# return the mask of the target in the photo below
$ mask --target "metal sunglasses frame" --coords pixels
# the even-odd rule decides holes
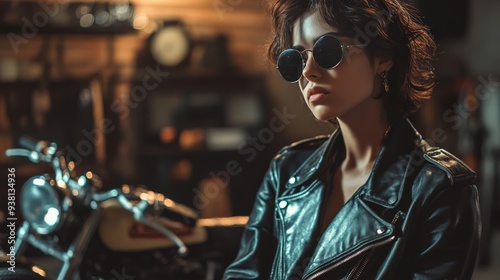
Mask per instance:
[[[279,62],[279,57],[285,52],[290,50],[298,52],[302,58],[302,72],[304,68],[307,61],[307,57],[303,56],[305,52],[310,52],[313,54],[312,56],[313,60],[317,66],[323,69],[328,70],[336,68],[344,59],[345,49],[359,47],[365,47],[368,45],[366,44],[344,44],[337,36],[330,34],[326,34],[322,36],[321,36],[314,44],[312,49],[305,49],[301,51],[297,50],[298,49],[291,48],[287,49],[280,53],[281,54],[277,57]],[[342,50],[342,54],[341,58],[338,63],[333,66],[334,67],[325,68],[320,66],[316,61],[314,57],[314,49],[319,42],[326,37],[332,37],[336,39],[340,44],[341,50]],[[276,68],[280,74],[281,77],[286,81],[290,83],[296,83],[303,75],[300,76],[297,80],[293,81],[289,81],[285,79],[279,70],[279,66],[276,66]]]

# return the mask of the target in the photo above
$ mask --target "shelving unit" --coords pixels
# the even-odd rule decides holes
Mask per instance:
[[[143,182],[160,192],[168,194],[174,199],[203,212],[205,207],[200,207],[201,199],[209,201],[211,194],[203,194],[203,184],[208,182],[219,188],[213,192],[224,192],[221,196],[228,195],[232,203],[230,215],[249,215],[253,201],[248,197],[254,197],[266,170],[271,156],[268,149],[257,151],[254,158],[243,151],[249,148],[248,139],[256,136],[269,122],[269,111],[263,76],[234,73],[198,72],[188,72],[171,75],[156,88],[148,92],[147,96],[130,116],[133,123],[136,147],[134,160],[138,177]],[[174,136],[162,140],[161,133],[163,127],[173,131]],[[220,199],[219,193],[213,195],[213,199]],[[222,208],[227,202],[219,201]],[[193,140],[188,134],[194,131]],[[217,183],[217,178],[227,180]],[[137,79],[137,83],[141,83],[143,79]]]
[[[131,22],[125,25],[82,28],[73,19],[72,24],[64,25],[47,24],[37,28],[36,36],[17,54],[10,54],[12,48],[8,42],[0,43],[0,56],[8,53],[11,58],[36,60],[44,69],[50,64],[49,71],[45,70],[44,75],[35,79],[8,81],[0,81],[0,95],[5,97],[4,104],[15,108],[10,97],[21,98],[27,118],[31,117],[33,91],[43,83],[48,84],[49,92],[54,87],[67,88],[57,98],[72,99],[66,105],[68,112],[60,114],[56,121],[72,123],[68,115],[76,115],[75,107],[69,109],[81,96],[81,89],[77,89],[79,83],[86,83],[86,88],[97,80],[101,88],[101,117],[111,118],[116,128],[106,141],[106,160],[99,163],[93,158],[87,158],[82,161],[93,170],[102,167],[118,169],[121,182],[145,184],[192,206],[194,191],[210,173],[224,171],[229,161],[237,160],[243,169],[240,175],[231,177],[230,191],[233,201],[233,214],[248,214],[254,196],[271,157],[267,149],[258,152],[256,157],[250,162],[246,161],[249,156],[238,151],[238,145],[246,141],[246,137],[253,137],[267,124],[269,111],[264,78],[259,75],[244,74],[235,68],[228,71],[214,71],[210,69],[199,69],[190,65],[183,69],[172,69],[166,79],[155,88],[147,91],[147,99],[137,102],[138,108],[130,108],[130,115],[122,118],[121,111],[112,105],[117,101],[130,98],[134,87],[142,82],[145,74],[144,67],[139,66],[142,43],[146,40],[145,33],[141,33],[132,27]],[[192,35],[201,41],[219,35],[219,31],[248,41],[238,41],[236,45],[228,44],[228,57],[241,68],[257,72],[262,70],[250,62],[255,55],[255,46],[260,44],[263,38],[259,37],[263,28],[256,20],[245,20],[261,18],[260,8],[252,2],[242,5],[254,7],[250,12],[243,10],[233,14],[227,14],[227,18],[241,18],[238,29],[223,22],[211,4],[197,7],[197,13],[208,16],[210,22],[193,19],[191,11],[178,3],[167,4],[160,2],[135,1],[138,11],[150,15],[150,21],[164,19],[169,19],[178,13],[181,19],[194,20],[191,26]],[[17,146],[14,139],[26,132],[35,137],[58,141],[64,147],[77,144],[82,138],[68,139],[76,128],[76,135],[81,135],[82,127],[72,124],[39,134],[33,124],[23,127],[10,125],[0,132],[9,138],[5,147]],[[178,145],[182,142],[179,137],[173,143],[166,143],[158,137],[158,128],[173,126],[179,135],[185,130],[196,130],[206,137],[188,148]],[[23,22],[9,25],[1,20],[10,9],[10,5],[0,1],[0,34],[5,35],[9,33],[23,34]],[[176,110],[175,116],[170,116],[172,123],[163,122],[160,115],[153,128],[143,121],[162,111]],[[19,4],[30,4],[38,9],[27,8],[19,10],[19,15],[30,19],[39,9],[37,1],[20,0]],[[86,129],[91,131],[100,120],[90,117],[95,112],[86,112]],[[191,172],[182,179],[170,175],[174,173],[183,172],[190,168]],[[228,112],[229,104],[238,104],[242,111]],[[233,137],[228,146],[218,140]],[[130,162],[133,168],[122,168],[121,162]],[[179,107],[169,103],[169,97],[177,100]],[[158,104],[153,113],[149,104]],[[70,7],[79,1],[68,1]],[[189,7],[199,5],[192,0]],[[5,115],[8,123],[12,115]],[[243,114],[243,110],[255,111]],[[53,134],[56,129],[60,137]],[[0,165],[5,164],[0,157]],[[215,135],[216,139],[206,136]],[[100,0],[96,3],[106,3]]]

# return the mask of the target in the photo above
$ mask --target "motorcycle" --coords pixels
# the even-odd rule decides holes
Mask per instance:
[[[19,199],[19,205],[23,220],[22,225],[16,231],[15,241],[11,241],[8,253],[0,265],[0,279],[51,279],[46,269],[29,263],[26,252],[30,246],[37,249],[44,255],[50,256],[62,262],[56,276],[56,280],[95,279],[133,279],[137,280],[148,279],[221,279],[224,269],[235,256],[247,217],[207,218],[201,219],[195,211],[143,186],[133,186],[125,184],[118,188],[104,190],[102,179],[91,171],[77,177],[74,164],[66,161],[63,151],[59,150],[56,144],[22,137],[20,143],[24,147],[6,150],[6,156],[24,157],[35,163],[46,162],[55,170],[53,174],[36,175],[27,180],[22,187]]]

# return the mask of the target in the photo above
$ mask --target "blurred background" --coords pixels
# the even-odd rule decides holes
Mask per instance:
[[[263,1],[237,0],[115,0],[2,1],[0,5],[0,152],[0,168],[16,167],[18,181],[41,173],[40,167],[6,157],[2,151],[18,145],[18,138],[24,135],[55,142],[66,151],[80,172],[91,170],[100,175],[110,188],[124,184],[143,184],[199,211],[203,217],[219,217],[249,214],[255,194],[270,160],[280,147],[301,139],[331,132],[331,127],[315,120],[303,103],[297,86],[284,83],[266,58],[265,47],[270,29],[269,18]],[[425,138],[457,155],[477,171],[483,219],[483,241],[479,266],[474,279],[497,279],[500,275],[499,213],[500,127],[500,0],[413,0],[413,4],[422,11],[439,45],[440,58],[435,65],[438,85],[433,96],[412,119]],[[222,180],[225,186],[217,191],[219,195],[210,195],[208,187]],[[0,202],[5,205],[6,200],[2,194]]]

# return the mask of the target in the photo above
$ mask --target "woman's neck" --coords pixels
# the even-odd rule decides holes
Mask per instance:
[[[367,171],[371,171],[374,163],[382,147],[382,140],[389,126],[387,119],[384,113],[383,113],[376,109],[365,111],[361,114],[357,114],[354,116],[345,116],[336,119],[338,120],[344,141],[345,147],[345,158],[341,168],[346,171],[356,171],[360,172]],[[375,116],[382,116],[380,117],[373,117]]]

